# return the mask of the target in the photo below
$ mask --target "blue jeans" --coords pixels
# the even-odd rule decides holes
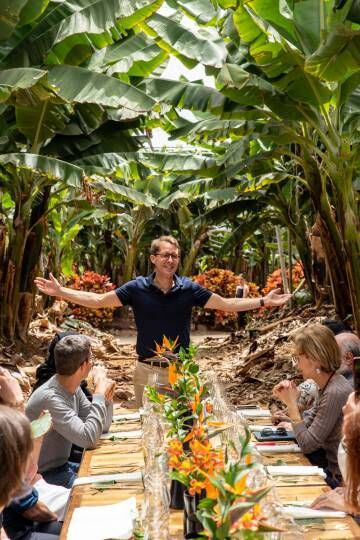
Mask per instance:
[[[41,473],[46,482],[67,488],[71,488],[76,478],[76,475],[79,469],[79,463],[66,462],[65,464],[56,468]]]

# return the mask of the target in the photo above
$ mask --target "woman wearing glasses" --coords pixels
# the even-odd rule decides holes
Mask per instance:
[[[273,391],[274,395],[287,406],[287,413],[291,424],[284,424],[293,430],[298,444],[303,452],[314,465],[321,466],[327,474],[327,482],[332,487],[337,487],[341,481],[341,474],[338,464],[337,453],[340,440],[343,415],[342,410],[352,389],[351,384],[337,371],[341,363],[340,352],[333,334],[329,329],[322,325],[314,325],[300,330],[295,336],[295,355],[297,367],[304,379],[313,379],[319,389],[318,397],[314,406],[301,414],[299,410],[297,400],[299,391],[293,381],[285,380],[276,385]]]
[[[313,502],[312,507],[316,509],[326,508],[343,511],[360,516],[360,510],[359,490],[360,486],[360,463],[359,459],[360,439],[360,403],[355,401],[355,394],[351,393],[346,404],[343,409],[344,418],[343,427],[343,439],[339,446],[338,455],[338,462],[344,481],[344,486],[322,494]]]

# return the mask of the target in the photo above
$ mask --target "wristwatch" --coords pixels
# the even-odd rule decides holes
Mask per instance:
[[[265,306],[264,299],[262,296],[260,299],[260,307],[264,307]]]

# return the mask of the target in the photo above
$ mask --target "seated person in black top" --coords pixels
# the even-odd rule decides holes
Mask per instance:
[[[48,349],[48,355],[46,360],[36,369],[36,377],[37,379],[33,387],[32,392],[41,386],[51,378],[56,373],[54,352],[56,344],[65,337],[69,335],[78,335],[78,333],[74,331],[66,331],[68,332],[57,333],[50,343]],[[74,444],[73,443],[69,460],[70,461],[76,463],[80,463],[84,449]],[[87,387],[87,383],[84,379],[81,383],[80,387],[87,398],[91,401],[93,396]]]

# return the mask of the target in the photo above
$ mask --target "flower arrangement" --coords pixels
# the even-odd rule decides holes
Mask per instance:
[[[207,435],[203,426],[199,426],[193,428],[187,437],[189,441],[189,450],[186,451],[182,442],[177,439],[170,440],[168,445],[169,465],[173,470],[170,474],[171,478],[179,481],[185,486],[190,495],[201,494],[205,490],[207,498],[216,498],[217,494],[217,489],[213,485],[210,480],[213,475],[224,466],[224,453],[222,449],[214,449]]]
[[[261,533],[280,530],[268,524],[267,519],[262,513],[259,503],[272,488],[267,486],[260,489],[250,489],[247,484],[249,471],[256,466],[249,458],[251,454],[251,450],[249,446],[250,432],[246,431],[246,437],[239,436],[241,448],[238,453],[234,444],[232,450],[236,453],[237,458],[227,456],[223,468],[216,470],[214,475],[209,476],[209,481],[216,493],[216,498],[207,497],[199,502],[197,516],[205,531],[200,536],[218,540],[242,539],[246,538],[254,540],[264,538]]]
[[[167,395],[161,395],[156,388],[150,387],[146,387],[147,395],[150,401],[156,405],[161,411],[170,425],[169,436],[177,438],[181,441],[184,441],[194,423],[194,420],[204,414],[203,409],[206,405],[204,399],[206,390],[199,380],[199,366],[194,360],[196,352],[196,347],[191,344],[187,350],[181,348],[177,356],[173,354],[177,341],[172,342],[164,337],[162,346],[156,344],[156,355],[161,356],[169,357],[173,360],[169,362],[169,391]]]
[[[172,480],[185,486],[184,501],[189,502],[189,497],[193,499],[195,509],[192,513],[197,524],[194,531],[200,537],[216,540],[225,540],[245,538],[258,539],[262,538],[262,533],[277,530],[268,524],[258,502],[272,489],[266,486],[260,489],[251,489],[248,484],[248,474],[256,465],[252,459],[252,452],[250,444],[250,433],[247,429],[245,437],[239,436],[240,445],[235,445],[231,440],[224,452],[223,448],[215,448],[210,440],[212,435],[210,431],[212,427],[227,429],[224,425],[211,418],[212,408],[206,389],[200,379],[198,366],[194,359],[197,348],[191,345],[187,350],[181,349],[178,356],[172,355],[176,344],[164,338],[163,345],[156,345],[156,354],[171,358],[169,370],[169,388],[172,395],[160,395],[155,388],[147,387],[147,393],[150,400],[166,418],[170,425],[168,445],[170,476]],[[185,522],[194,525],[194,518],[188,519],[187,507],[185,503]]]
[[[102,275],[92,271],[87,271],[80,275],[76,274],[70,277],[67,281],[67,285],[75,289],[89,292],[104,293],[109,292],[115,288],[115,286],[107,275]],[[69,309],[74,317],[84,320],[90,323],[94,326],[98,326],[105,321],[111,321],[113,318],[114,308],[89,309],[85,307],[69,303]]]

